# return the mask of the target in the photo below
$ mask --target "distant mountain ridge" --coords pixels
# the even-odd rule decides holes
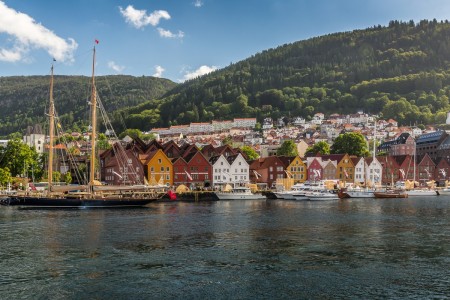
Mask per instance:
[[[14,76],[12,77],[0,77],[0,135],[5,135],[14,132],[23,132],[28,126],[38,123],[44,124],[46,120],[46,115],[48,108],[50,76]],[[96,84],[99,96],[108,112],[112,113],[125,107],[135,106],[142,102],[160,97],[177,84],[167,79],[151,77],[137,77],[121,75],[96,77]],[[54,96],[56,109],[64,128],[82,127],[88,125],[88,99],[90,95],[90,82],[91,78],[83,76],[59,76],[54,76]]]

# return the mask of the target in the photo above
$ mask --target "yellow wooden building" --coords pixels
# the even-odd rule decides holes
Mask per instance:
[[[307,180],[307,166],[299,156],[296,156],[290,163],[287,168],[288,177],[291,177],[294,181],[294,183],[301,183]]]
[[[150,185],[158,184],[162,184],[172,186],[173,184],[173,167],[171,161],[160,148],[151,152],[144,156],[142,162],[144,167],[147,171],[147,179]]]

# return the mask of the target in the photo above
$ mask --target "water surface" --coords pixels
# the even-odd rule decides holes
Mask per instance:
[[[353,199],[321,202],[268,200],[246,201],[241,200],[197,203],[155,203],[143,209],[25,210],[0,206],[0,298],[5,299],[38,298],[51,299],[206,299],[267,299],[312,298],[316,299],[347,298],[357,299],[378,298],[445,298],[450,296],[450,197],[441,196],[419,199]]]

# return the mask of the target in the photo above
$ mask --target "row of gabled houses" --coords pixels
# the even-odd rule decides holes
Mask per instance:
[[[114,185],[127,184],[163,184],[169,186],[177,186],[181,184],[199,188],[217,188],[226,184],[236,184],[241,185],[252,183],[268,188],[275,188],[277,180],[290,178],[295,183],[300,183],[305,181],[336,180],[348,183],[389,185],[401,180],[416,180],[421,185],[426,185],[430,180],[434,180],[442,184],[447,180],[450,173],[450,165],[447,160],[443,159],[436,163],[427,153],[416,162],[413,155],[393,156],[361,157],[351,156],[347,154],[319,155],[303,158],[296,156],[272,156],[249,160],[241,150],[227,145],[216,147],[208,145],[200,149],[195,145],[185,144],[180,146],[172,141],[162,144],[154,140],[147,144],[139,139],[135,139],[122,148],[116,145],[101,154],[100,159],[101,178],[105,183]]]

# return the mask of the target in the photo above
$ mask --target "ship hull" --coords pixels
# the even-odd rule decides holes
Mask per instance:
[[[63,198],[30,197],[9,197],[11,198],[1,199],[0,204],[8,206],[14,206],[32,208],[109,208],[142,207],[156,200],[152,198],[148,199],[134,199],[132,198],[128,199],[124,198],[92,199]]]

